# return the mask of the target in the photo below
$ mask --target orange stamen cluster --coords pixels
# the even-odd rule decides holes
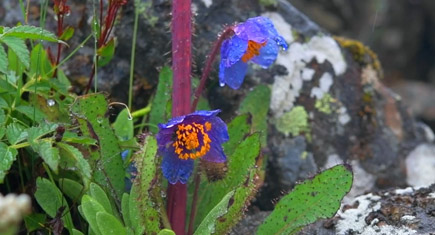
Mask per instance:
[[[242,57],[242,61],[246,63],[247,62],[254,57],[259,55],[260,54],[259,50],[264,46],[265,46],[267,41],[263,42],[264,43],[260,43],[253,41],[249,40],[247,49],[245,53]]]
[[[210,150],[210,146],[211,140],[206,132],[210,131],[212,126],[210,122],[207,122],[203,125],[194,122],[190,124],[179,124],[176,133],[176,139],[173,145],[175,148],[174,152],[178,155],[179,158],[184,160],[191,159],[195,159],[203,156]],[[202,136],[202,142],[200,140]]]

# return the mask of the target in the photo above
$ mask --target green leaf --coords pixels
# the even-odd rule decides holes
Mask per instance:
[[[201,199],[197,207],[202,209],[197,211],[196,223],[199,224],[202,220],[222,199],[226,194],[234,190],[235,190],[234,201],[230,208],[228,208],[228,212],[224,217],[226,219],[219,220],[216,225],[216,234],[226,234],[230,228],[235,225],[242,216],[244,209],[249,203],[250,198],[255,194],[257,185],[256,179],[259,169],[256,165],[260,152],[260,137],[257,132],[246,138],[236,149],[232,155],[228,157],[228,170],[225,177],[221,180],[212,182],[203,181],[200,186],[200,192],[199,197]]]
[[[109,63],[113,57],[115,50],[115,40],[112,38],[109,42],[104,45],[97,50],[97,54],[99,55],[98,62],[98,67],[102,67]]]
[[[6,136],[10,144],[13,145],[22,141],[26,139],[27,137],[27,133],[28,132],[24,131],[24,127],[20,124],[16,122],[9,124],[6,129]]]
[[[39,123],[40,122],[45,118],[45,114],[35,107],[23,105],[19,105],[21,106],[15,107],[15,110],[27,116],[31,120]]]
[[[134,129],[133,122],[132,118],[130,117],[127,109],[123,109],[118,115],[114,123],[113,122],[113,127],[116,135],[117,135],[120,140],[127,140],[133,138],[134,133]]]
[[[52,142],[53,141],[44,139],[45,140],[38,140],[31,144],[32,149],[39,154],[46,164],[56,173],[58,172],[58,167],[60,158],[59,155],[59,149],[55,147],[52,147]]]
[[[126,228],[122,225],[120,221],[118,220],[112,215],[106,212],[98,212],[96,216],[98,227],[102,234],[107,235],[124,235],[128,234]]]
[[[353,177],[351,169],[344,165],[337,165],[318,174],[313,179],[309,179],[298,185],[294,188],[292,192],[285,196],[279,201],[274,210],[266,219],[262,225],[258,228],[257,234],[261,235],[266,234],[292,234],[298,231],[301,227],[314,222],[322,218],[329,218],[333,216],[339,208],[341,200],[349,191],[352,185]]]
[[[63,41],[68,41],[74,34],[74,28],[70,26],[69,26],[65,28],[62,34],[59,39]]]
[[[0,38],[0,41],[7,45],[9,49],[13,51],[23,65],[27,68],[29,68],[30,64],[30,54],[24,41],[25,40],[15,37],[8,37],[10,36],[6,37]]]
[[[161,230],[158,234],[159,235],[176,235],[174,231],[169,229],[165,229]]]
[[[3,46],[0,43],[0,72],[6,74],[8,70],[8,66],[9,62],[8,61],[7,54]]]
[[[228,127],[229,141],[223,144],[224,151],[227,156],[231,156],[232,155],[234,151],[244,139],[250,133],[251,129],[250,123],[251,121],[251,115],[249,114],[244,114],[239,116],[238,116],[231,121],[228,125]]]
[[[59,42],[59,41],[55,35],[49,31],[46,30],[42,28],[29,25],[22,25],[11,28],[5,27],[3,30],[3,34],[0,35],[0,39],[5,39],[3,38],[11,36],[13,37],[17,37],[23,39],[29,39],[42,40],[54,42]]]
[[[121,212],[124,222],[127,227],[132,227],[129,210],[130,210],[129,205],[129,194],[125,193],[124,193],[122,197],[121,204]]]
[[[1,97],[0,98],[0,109],[4,108],[8,108],[9,106],[7,102]],[[1,121],[0,121],[1,124],[3,122]]]
[[[29,215],[24,217],[25,226],[27,231],[27,232],[31,232],[37,230],[37,229],[41,229],[46,220],[46,214],[38,213],[33,213]]]
[[[60,142],[56,144],[60,149],[63,157],[68,157],[73,160],[74,163],[75,161],[75,165],[79,171],[79,172],[84,178],[84,183],[86,183],[91,177],[91,168],[88,162],[84,157],[81,151],[75,147],[71,145]]]
[[[106,212],[111,213],[113,213],[112,210],[111,204],[108,197],[107,197],[106,193],[101,187],[94,183],[91,183],[90,186],[90,195],[91,195],[93,199],[97,200],[104,208]]]
[[[240,105],[239,109],[239,113],[250,113],[252,116],[252,127],[255,132],[261,132],[261,140],[262,146],[266,146],[267,142],[267,116],[270,104],[271,94],[270,88],[265,85],[259,85],[249,92],[245,98]]]
[[[72,200],[75,201],[80,200],[83,193],[84,187],[79,183],[73,180],[66,178],[63,178],[59,179],[59,186],[62,192]]]
[[[65,211],[64,209],[63,214],[62,220],[66,228],[71,232],[73,228],[73,225],[67,202],[60,191],[55,184],[48,180],[44,178],[38,177],[36,181],[36,186],[37,188],[35,194],[35,198],[38,203],[45,212],[52,218],[54,218],[60,207],[65,206]]]
[[[166,114],[167,103],[171,100],[172,78],[173,74],[172,70],[168,67],[164,66],[160,72],[158,85],[156,91],[156,93],[152,102],[151,110],[149,116],[149,123],[153,126],[150,126],[150,131],[155,134],[158,131],[157,124],[166,122],[169,118]]]
[[[89,137],[83,136],[78,136],[77,133],[73,132],[66,131],[63,136],[62,141],[65,142],[77,144],[92,145],[96,145],[97,143],[98,142],[94,139]]]
[[[215,232],[215,225],[219,217],[220,217],[226,213],[227,213],[229,205],[229,202],[233,195],[234,195],[234,191],[230,191],[229,193],[225,195],[221,201],[214,207],[204,219],[198,227],[195,232],[194,235],[207,235],[211,234]]]
[[[41,44],[36,44],[31,51],[30,58],[30,68],[29,75],[31,76],[40,75],[47,76],[47,73],[52,70],[52,66],[51,63],[48,58],[47,53]],[[32,91],[36,90],[34,88],[32,89],[27,89],[29,90],[34,90]]]
[[[81,231],[74,229],[72,231],[72,235],[84,235]]]
[[[71,107],[71,112],[77,119],[80,125],[80,129],[85,136],[97,139],[98,147],[97,149],[89,149],[92,156],[98,159],[98,161],[92,162],[100,169],[94,172],[93,176],[97,183],[107,189],[107,191],[113,190],[117,193],[114,195],[119,201],[125,189],[125,184],[124,180],[125,172],[122,159],[120,156],[121,152],[116,135],[110,125],[106,113],[108,109],[108,104],[103,94],[91,94],[82,97],[78,97]]]
[[[28,137],[27,136],[28,141],[32,143],[33,142],[50,133],[55,131],[58,126],[58,124],[55,124],[41,123],[40,126],[36,127],[31,127],[26,130]]]
[[[0,143],[0,183],[3,183],[4,177],[6,176],[7,172],[10,168],[15,160],[18,153],[16,149],[10,148],[5,144],[1,142]]]
[[[160,207],[162,203],[156,202],[157,198],[160,198],[160,189],[155,186],[154,182],[156,175],[157,157],[156,159],[157,147],[157,143],[154,137],[150,136],[147,136],[144,142],[144,146],[140,152],[135,154],[134,158],[139,174],[136,179],[131,190],[129,203],[130,211],[130,219],[133,227],[137,234],[140,230],[141,233],[144,228],[143,234],[152,234],[160,232],[160,215],[159,211],[165,209]]]
[[[25,69],[24,63],[20,62],[20,58],[15,54],[13,50],[9,48],[7,51],[8,55],[9,68],[8,66],[9,71],[11,71],[15,73],[15,75],[21,77]],[[1,39],[0,41],[1,43]]]
[[[82,196],[82,201],[81,206],[83,214],[90,227],[95,234],[103,234],[99,229],[99,227],[97,221],[97,213],[100,212],[105,212],[105,211],[104,207],[91,197],[87,195]]]

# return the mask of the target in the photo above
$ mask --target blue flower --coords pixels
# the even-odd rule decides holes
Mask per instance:
[[[241,85],[247,70],[247,62],[251,61],[267,69],[276,59],[280,46],[285,50],[289,47],[282,36],[278,34],[272,22],[267,18],[259,16],[260,17],[251,18],[246,21],[235,26],[233,30],[234,34],[231,38],[223,42],[221,48],[221,58],[219,75],[220,85],[223,86],[226,84],[234,89],[238,89]]]
[[[183,116],[173,118],[165,124],[159,124],[159,132],[156,137],[158,145],[158,149],[159,155],[164,157],[163,158],[161,167],[165,178],[172,184],[179,182],[185,184],[192,173],[194,165],[194,159],[201,158],[206,161],[215,162],[225,162],[226,158],[221,145],[229,139],[226,124],[220,118],[216,116],[221,110],[216,110],[212,111],[199,111]]]

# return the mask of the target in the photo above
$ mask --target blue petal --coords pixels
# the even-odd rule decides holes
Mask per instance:
[[[209,151],[206,155],[204,155],[202,159],[211,162],[216,162],[220,163],[221,162],[225,162],[227,158],[220,144],[213,144],[212,142],[212,145]]]
[[[208,121],[211,123],[212,127],[210,131],[208,133],[211,138],[213,144],[214,143],[221,144],[227,141],[228,141],[229,137],[228,133],[227,126],[223,121],[223,120],[217,117],[216,117]]]
[[[272,21],[268,18],[260,16],[258,17],[251,18],[247,20],[247,23],[255,24],[260,28],[261,28],[264,33],[266,33],[268,38],[274,38],[278,36],[279,35],[274,26]]]
[[[235,34],[242,39],[247,41],[250,40],[260,43],[262,43],[268,39],[269,37],[269,33],[267,29],[260,23],[259,23],[257,19],[258,17],[254,18],[252,18],[247,20],[246,22],[238,24],[234,29]]]
[[[278,54],[279,49],[277,43],[273,40],[269,40],[265,46],[260,49],[260,54],[257,56],[251,59],[251,61],[262,66],[264,68],[266,68],[273,64]]]
[[[224,41],[221,47],[221,66],[230,67],[241,59],[245,53],[248,47],[248,41],[240,38],[236,36],[234,36],[230,39]]]
[[[185,184],[192,173],[194,165],[194,161],[190,159],[186,160],[179,159],[177,155],[173,152],[173,147],[172,147],[165,150],[161,166],[164,177],[168,180],[169,183],[174,184],[178,182]]]
[[[220,71],[219,75],[220,81],[220,85],[223,86],[226,84],[232,88],[233,89],[238,89],[241,85],[244,79],[247,69],[247,64],[241,60],[236,63],[230,67],[226,68],[220,67]]]

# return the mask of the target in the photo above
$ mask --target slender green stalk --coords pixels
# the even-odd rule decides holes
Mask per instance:
[[[151,104],[150,102],[147,106],[141,109],[136,111],[131,114],[132,118],[136,118],[144,116],[150,112],[151,110]]]
[[[135,11],[134,9],[135,14],[133,30],[132,48],[131,52],[130,69],[129,84],[128,108],[132,109],[132,105],[133,87],[134,72],[135,58],[136,45],[137,35],[138,23],[139,15],[139,11],[135,1]]]
[[[86,44],[88,40],[92,38],[93,35],[91,34],[81,43],[69,54],[57,65],[52,68],[48,74],[52,73],[52,72],[60,66],[62,65],[67,61],[80,49]]]

